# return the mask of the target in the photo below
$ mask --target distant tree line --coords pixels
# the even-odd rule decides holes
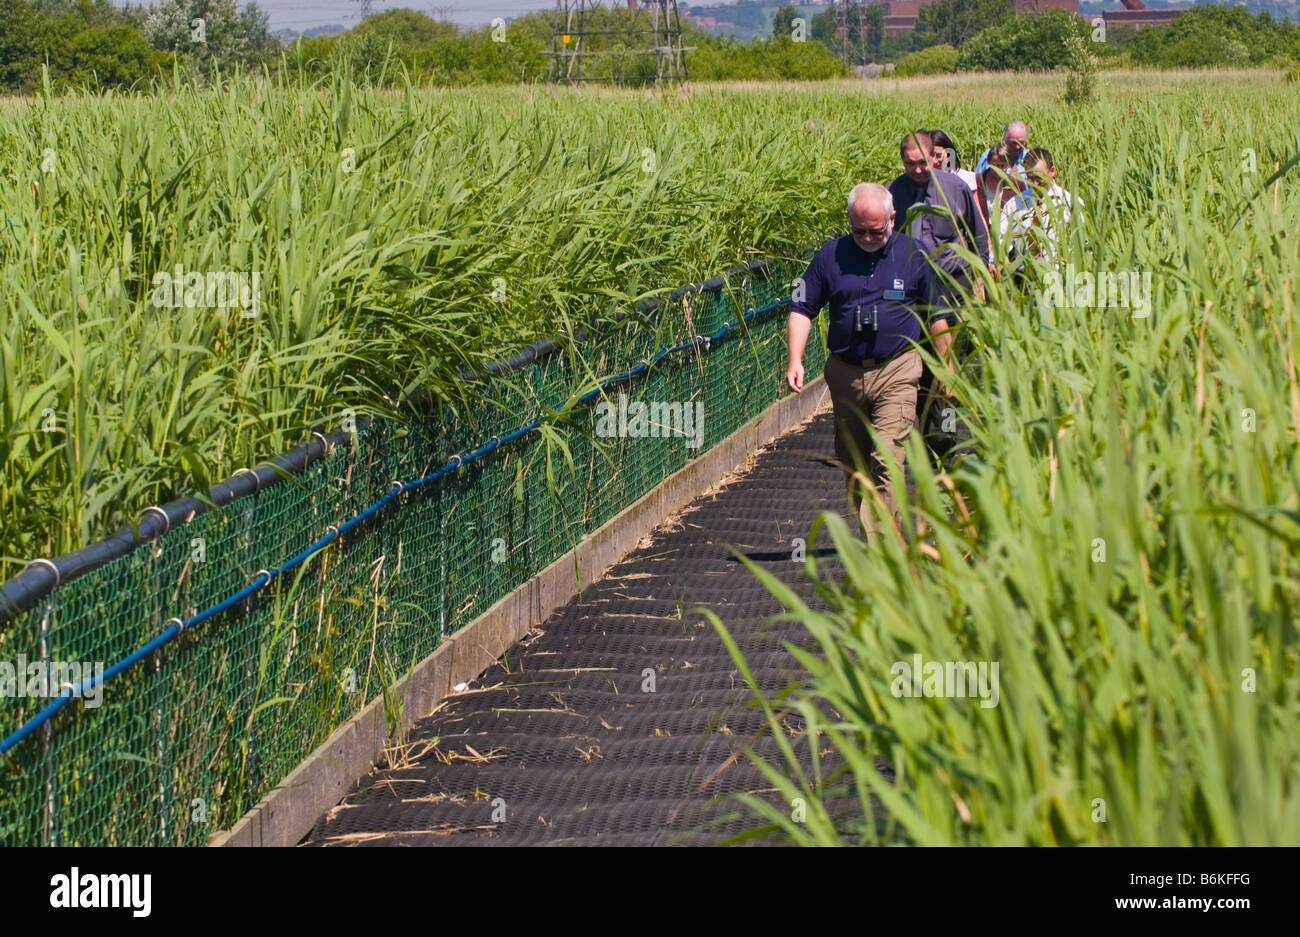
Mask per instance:
[[[110,0],[0,0],[0,92],[24,94],[41,89],[47,80],[52,90],[132,88],[179,70],[200,81],[236,70],[267,70],[273,79],[320,76],[344,67],[365,82],[429,82],[451,86],[545,81],[552,41],[551,14],[535,13],[492,26],[467,31],[408,9],[376,13],[352,30],[333,36],[302,37],[283,48],[269,29],[268,16],[251,3],[241,9],[235,0],[163,0],[150,7],[119,7]],[[1015,15],[1013,0],[938,0],[923,7],[915,32],[885,37],[879,4],[849,18],[847,36],[837,36],[834,12],[830,7],[798,25],[794,6],[779,9],[768,42],[743,42],[715,36],[683,19],[689,76],[696,80],[818,79],[849,75],[848,65],[896,60],[899,74],[932,74],[968,69],[1051,69],[1067,63],[1067,37],[1091,33],[1086,21],[1060,10]],[[1238,8],[1207,6],[1190,9],[1167,27],[1140,30],[1114,25],[1090,48],[1101,64],[1165,67],[1232,66],[1296,66],[1300,61],[1300,26]],[[583,59],[583,75],[633,81],[654,79],[656,58],[632,53],[644,44],[638,37],[598,35],[584,39],[584,49],[609,53]],[[594,32],[624,29],[633,13],[618,6],[587,15],[587,28]]]
[[[811,36],[847,62],[895,62],[900,75],[932,74],[962,70],[1041,70],[1067,65],[1069,58],[1067,38],[1083,36],[1101,65],[1179,68],[1265,66],[1295,69],[1300,62],[1300,24],[1275,18],[1267,9],[1254,14],[1244,7],[1207,3],[1187,10],[1168,26],[1138,29],[1126,24],[1110,25],[1101,36],[1089,21],[1060,10],[1016,14],[1014,0],[935,0],[921,6],[915,30],[896,36],[884,36],[882,8],[877,3],[866,7],[866,17],[848,16],[846,37],[837,36],[835,11],[829,8],[811,18]],[[791,6],[778,9],[773,26],[774,37],[788,33],[796,12]]]
[[[452,85],[500,84],[545,80],[552,41],[552,16],[537,12],[494,27],[466,30],[405,8],[372,15],[355,28],[334,36],[301,37],[284,48],[269,30],[268,16],[251,3],[241,9],[235,0],[163,0],[151,7],[120,8],[110,0],[0,0],[0,92],[31,93],[42,88],[46,74],[55,92],[76,88],[104,89],[140,86],[178,69],[200,80],[235,70],[269,70],[272,76],[319,76],[343,66],[363,80],[393,83],[407,80]],[[687,57],[690,78],[701,80],[756,79],[816,79],[848,75],[848,68],[819,42],[739,43],[729,38],[717,38],[683,20],[683,45],[696,47]],[[655,56],[636,56],[631,50],[651,45],[637,37],[594,36],[584,40],[584,49],[627,53],[584,58],[583,74],[590,77],[613,76],[632,81],[655,78]],[[587,16],[587,29],[594,31],[624,28],[631,12],[621,8],[600,10]]]
[[[549,13],[533,13],[512,20],[508,25],[465,31],[406,9],[374,14],[353,30],[336,36],[297,40],[285,50],[290,68],[321,75],[345,62],[356,71],[373,78],[382,73],[385,81],[400,72],[450,85],[543,81],[547,78],[554,17]],[[689,77],[696,80],[738,80],[819,79],[848,75],[848,69],[823,44],[796,42],[788,35],[772,43],[741,43],[730,37],[716,37],[682,18],[682,45],[696,48],[685,55]],[[656,61],[653,55],[636,55],[632,50],[650,47],[649,37],[594,35],[629,28],[633,13],[622,7],[588,10],[584,22],[583,50],[611,53],[629,49],[625,54],[584,57],[581,61],[582,76],[648,82],[656,76]]]
[[[1100,29],[1065,11],[1053,10],[1010,17],[1000,25],[984,30],[960,46],[955,68],[961,70],[1017,69],[1050,69],[1067,64],[1066,37],[1075,34],[1089,39],[1091,49],[1103,65],[1170,68],[1199,67],[1268,66],[1294,69],[1300,62],[1300,24],[1274,21],[1267,12],[1254,17],[1245,9],[1220,6],[1206,6],[1189,9],[1167,26],[1138,29],[1125,25],[1111,25],[1099,36]]]
[[[234,0],[166,0],[151,8],[118,6],[110,0],[0,0],[0,89],[10,93],[28,93],[42,86],[47,72],[54,91],[78,86],[99,89],[129,87],[177,67],[200,73],[217,69],[248,68],[276,62],[282,49],[268,31],[268,16],[251,3],[241,11]]]

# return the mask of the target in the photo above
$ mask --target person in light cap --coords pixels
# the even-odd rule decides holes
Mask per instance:
[[[1028,131],[1025,122],[1016,120],[1009,123],[1004,127],[1003,141],[1007,150],[1008,166],[1007,171],[1012,175],[1019,175],[1021,160],[1028,144]],[[976,176],[980,175],[990,167],[988,161],[991,150],[985,150],[977,164],[975,170]]]

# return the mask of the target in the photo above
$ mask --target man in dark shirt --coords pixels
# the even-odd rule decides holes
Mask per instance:
[[[988,229],[971,189],[956,174],[931,168],[932,143],[927,132],[919,131],[905,136],[899,148],[905,171],[890,183],[889,187],[900,222],[913,205],[927,205],[943,210],[941,214],[927,213],[916,215],[909,228],[914,237],[919,236],[937,246],[963,244],[981,258],[987,258],[989,247]],[[969,284],[969,262],[950,251],[940,251],[934,258],[941,268],[955,275],[963,274],[962,281]]]
[[[833,404],[836,427],[835,455],[845,469],[850,509],[857,514],[865,537],[874,542],[876,531],[859,481],[870,479],[897,525],[899,512],[892,493],[885,456],[873,446],[867,423],[877,431],[895,462],[902,465],[904,440],[914,424],[922,361],[915,345],[924,337],[919,316],[927,322],[939,353],[946,356],[951,339],[945,333],[951,315],[945,290],[926,255],[923,244],[903,232],[894,232],[896,213],[889,191],[881,185],[860,183],[849,193],[848,210],[851,233],[828,242],[817,252],[795,290],[788,322],[789,356],[787,383],[797,393],[804,387],[803,355],[813,319],[823,306],[829,306],[827,344],[829,354],[824,373]]]
[[[955,174],[931,168],[932,140],[926,131],[915,131],[902,138],[899,149],[905,171],[889,185],[900,224],[905,220],[909,209],[916,205],[934,206],[940,213],[917,213],[908,227],[913,236],[935,247],[932,257],[938,266],[952,277],[955,285],[968,291],[974,291],[974,281],[969,262],[952,249],[953,245],[963,245],[990,265],[988,227],[971,189]],[[931,426],[935,431],[926,434],[928,443],[939,452],[950,449],[953,441],[939,427],[946,391],[926,368],[920,383],[918,420],[924,433]]]

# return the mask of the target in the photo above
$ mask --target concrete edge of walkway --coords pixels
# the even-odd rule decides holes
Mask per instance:
[[[638,546],[638,542],[732,470],[742,467],[757,449],[803,422],[820,408],[828,392],[820,376],[798,394],[783,397],[717,445],[698,456],[575,546],[580,579],[574,575],[574,551],[569,551],[440,644],[438,648],[392,685],[390,697],[402,701],[400,716],[403,731],[427,714],[459,684],[475,679],[516,642]],[[390,733],[382,694],[338,728],[231,828],[211,835],[209,846],[293,846],[309,833],[319,816],[338,804],[361,778],[383,759]]]

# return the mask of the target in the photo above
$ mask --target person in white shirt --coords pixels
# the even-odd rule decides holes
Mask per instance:
[[[1029,257],[1055,264],[1061,235],[1070,222],[1072,213],[1081,210],[1083,203],[1055,182],[1056,171],[1050,151],[1045,148],[1034,148],[1025,153],[1022,162],[1028,186],[1003,205],[1000,223],[1000,243],[1009,247],[1010,259],[1016,263],[1017,278],[1023,278]]]

